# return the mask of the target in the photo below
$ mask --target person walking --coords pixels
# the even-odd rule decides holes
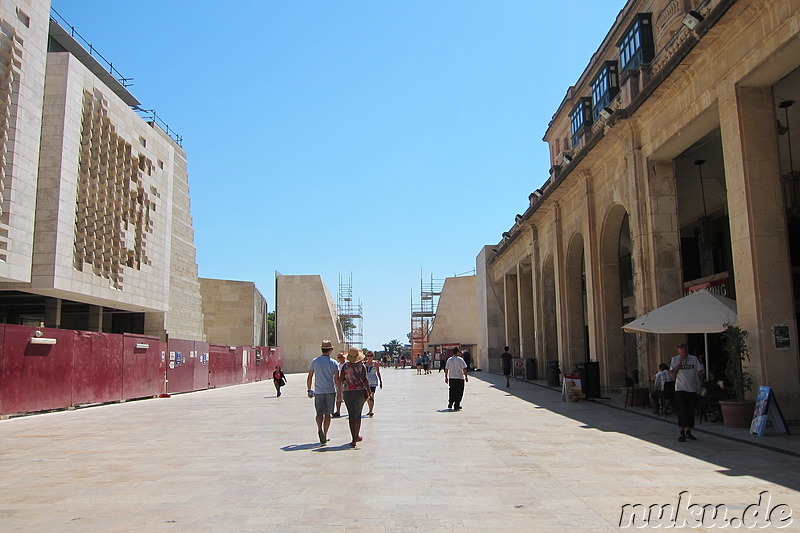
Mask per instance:
[[[679,442],[684,442],[688,439],[697,440],[691,431],[694,426],[696,403],[697,396],[702,386],[702,376],[705,369],[697,357],[688,353],[688,348],[685,342],[677,345],[678,354],[671,359],[670,372],[675,378],[675,403],[680,431]]]
[[[460,350],[457,348],[453,348],[451,357],[449,357],[445,365],[445,383],[449,384],[449,394],[448,409],[454,409],[458,411],[462,409],[461,403],[465,387],[465,383],[468,382],[467,369],[465,361],[459,356]]]
[[[470,373],[473,369],[472,357],[471,353],[467,350],[463,350],[462,357],[467,365],[467,369]]]
[[[370,398],[371,394],[366,368],[363,362],[364,354],[354,347],[349,349],[346,357],[346,361],[340,372],[339,379],[343,389],[343,399],[348,412],[348,419],[351,436],[351,447],[356,447],[358,442],[364,439],[360,436],[361,418],[364,403]]]
[[[662,411],[666,414],[665,384],[669,382],[674,382],[674,378],[670,372],[668,366],[664,363],[660,363],[658,367],[659,371],[654,375],[653,386],[653,390],[650,395],[654,414],[661,414]]]
[[[342,397],[341,382],[340,386],[337,390],[335,410],[331,418],[340,418],[341,405],[343,400]],[[345,362],[345,356],[344,352],[339,352],[336,357],[337,363],[338,368],[337,373],[340,371]]]
[[[378,387],[382,388],[382,378],[380,372],[381,364],[374,359],[374,353],[371,351],[367,351],[365,366],[370,389],[372,393],[367,401],[369,411],[366,415],[372,417],[374,414],[375,392]]]
[[[321,347],[322,354],[310,362],[307,380],[308,397],[314,399],[316,414],[315,418],[318,430],[319,443],[323,445],[328,442],[327,435],[335,402],[336,393],[340,386],[339,381],[338,364],[329,357],[333,347],[331,340],[323,340]],[[312,381],[315,385],[312,390]]]
[[[504,352],[500,355],[502,365],[502,369],[506,382],[506,387],[510,387],[510,377],[512,365],[512,360],[513,356],[509,352],[509,346],[504,346]]]
[[[281,387],[286,385],[286,380],[285,375],[282,371],[280,365],[276,365],[276,367],[273,373],[273,377],[274,385],[276,389],[277,393],[277,397],[281,397]]]

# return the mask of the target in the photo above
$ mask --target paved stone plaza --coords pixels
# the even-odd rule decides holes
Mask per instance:
[[[688,491],[692,503],[726,505],[729,516],[739,516],[767,490],[771,509],[781,504],[800,514],[800,459],[794,437],[768,436],[756,442],[785,449],[779,452],[706,432],[710,425],[699,427],[696,442],[678,443],[674,422],[645,416],[642,408],[624,410],[592,402],[563,404],[557,391],[516,380],[506,389],[501,376],[477,372],[467,385],[463,412],[446,411],[447,390],[441,373],[418,376],[414,370],[384,369],[385,390],[378,392],[374,418],[363,420],[363,444],[350,449],[346,418],[332,420],[331,442],[323,448],[317,442],[312,403],[305,395],[305,375],[292,374],[280,399],[270,381],[174,396],[0,421],[0,531],[50,532],[171,531],[490,531],[617,531],[623,504],[677,504],[680,491]],[[800,530],[800,515],[783,531]]]

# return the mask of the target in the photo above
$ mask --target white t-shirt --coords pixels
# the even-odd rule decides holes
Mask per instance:
[[[447,379],[464,379],[464,370],[467,366],[463,358],[459,356],[451,356],[447,361],[445,368],[448,372]]]
[[[686,359],[677,371],[675,390],[680,391],[699,393],[702,386],[702,380],[699,373],[705,370],[703,365],[697,357],[693,355],[687,355]],[[676,355],[671,359],[670,369],[673,369],[680,364],[681,355]]]

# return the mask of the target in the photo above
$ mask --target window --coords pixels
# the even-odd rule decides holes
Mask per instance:
[[[592,89],[593,119],[596,120],[601,109],[608,106],[613,99],[619,92],[619,80],[616,61],[606,61],[590,85]]]
[[[575,148],[579,143],[581,134],[583,133],[584,128],[592,124],[592,107],[591,98],[585,97],[580,98],[578,103],[570,114],[572,141],[572,147]]]
[[[619,63],[621,72],[635,69],[642,64],[650,62],[654,57],[654,44],[651,20],[651,13],[639,13],[634,19],[627,29],[623,36],[617,43],[620,53]]]

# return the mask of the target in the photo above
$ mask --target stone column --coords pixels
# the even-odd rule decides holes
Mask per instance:
[[[727,192],[739,325],[750,333],[751,362],[745,367],[753,376],[755,386],[767,385],[772,386],[787,419],[797,419],[800,415],[800,382],[798,370],[798,345],[787,237],[786,216],[780,173],[773,94],[770,88],[727,86],[720,89],[719,106],[726,176]],[[789,324],[792,346],[788,349],[776,349],[771,336],[772,325]]]
[[[647,167],[647,183],[646,208],[637,207],[638,217],[629,217],[631,236],[634,273],[634,296],[637,316],[667,304],[683,296],[683,281],[677,197],[677,185],[673,162],[667,161],[649,161]],[[637,334],[636,343],[639,357],[647,357],[649,361],[639,361],[640,367],[657,368],[658,362],[667,362],[676,354],[675,345],[686,338],[684,334]]]
[[[519,316],[517,278],[516,274],[506,274],[504,277],[504,296],[505,318],[505,334],[506,343],[510,348],[513,354],[519,354],[520,348]]]
[[[45,301],[45,312],[44,323],[45,327],[56,328],[61,328],[62,300],[59,298],[53,298],[47,297]]]
[[[556,203],[553,209],[554,233],[555,242],[554,251],[554,286],[555,290],[556,326],[558,358],[562,372],[569,360],[569,330],[568,325],[569,317],[567,312],[566,263],[564,245],[563,224],[560,204]]]
[[[88,325],[87,327],[88,331],[97,332],[103,332],[103,307],[99,306],[89,305],[88,321]]]
[[[535,357],[534,313],[533,306],[533,294],[531,268],[531,264],[527,262],[518,264],[517,269],[518,298],[519,304],[519,327],[521,343],[521,348],[519,354],[522,357]]]

